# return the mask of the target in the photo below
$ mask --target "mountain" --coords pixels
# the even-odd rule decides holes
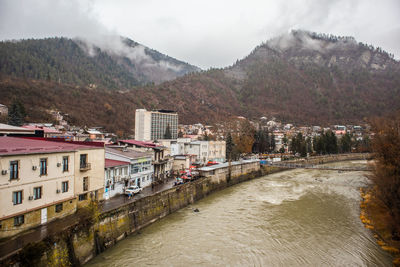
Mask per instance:
[[[248,111],[242,111],[248,116],[258,116],[262,114],[273,114],[283,119],[308,123],[359,121],[366,117],[377,115],[384,115],[400,108],[400,64],[390,55],[379,48],[358,43],[351,37],[339,37],[300,31],[292,31],[291,33],[271,40],[255,48],[247,57],[228,68],[224,70],[225,75],[230,77],[237,82],[237,89],[240,101],[244,106],[248,107]]]
[[[248,56],[225,68],[191,73],[156,85],[136,86],[127,91],[121,86],[118,91],[113,91],[84,86],[65,85],[54,80],[34,80],[4,76],[0,85],[0,101],[8,105],[13,97],[18,96],[31,112],[31,120],[40,120],[46,109],[55,108],[69,114],[74,123],[82,125],[102,125],[113,131],[119,130],[125,133],[132,133],[135,108],[160,109],[172,109],[178,111],[180,123],[193,123],[200,122],[211,123],[227,119],[232,116],[243,116],[254,119],[264,116],[273,116],[288,122],[316,124],[359,123],[372,116],[388,114],[400,109],[400,63],[382,49],[358,43],[352,38],[318,34],[302,31],[294,31],[288,34],[270,40],[256,47]]]
[[[42,80],[55,81],[66,84],[114,89],[129,89],[135,86],[151,83],[160,83],[183,75],[187,73],[199,71],[200,69],[146,47],[127,38],[117,37],[110,37],[101,41],[99,47],[90,42],[77,39],[58,38],[36,39],[0,42],[0,74]]]

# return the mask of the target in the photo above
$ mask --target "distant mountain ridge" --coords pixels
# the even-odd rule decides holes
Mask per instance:
[[[54,81],[66,84],[73,84],[82,86],[99,87],[110,89],[129,89],[135,86],[153,83],[157,84],[193,72],[199,71],[199,68],[165,55],[124,37],[113,37],[102,42],[102,47],[81,39],[55,38],[21,40],[0,42],[0,74],[42,80]]]
[[[264,112],[273,114],[284,119],[309,123],[341,121],[356,121],[374,115],[380,115],[399,109],[400,105],[394,101],[400,101],[400,63],[382,49],[356,42],[353,37],[339,37],[302,31],[292,31],[291,33],[277,37],[262,44],[254,49],[248,56],[222,71],[225,75],[234,81],[241,104],[248,107],[248,111],[243,113],[249,116],[258,116]]]
[[[133,128],[134,109],[138,108],[157,109],[172,109],[178,111],[180,123],[194,123],[198,122],[211,123],[221,121],[234,116],[242,116],[252,119],[257,119],[263,116],[273,116],[287,122],[314,124],[359,123],[372,116],[384,115],[400,109],[400,63],[382,49],[358,43],[352,37],[338,37],[301,31],[294,31],[288,34],[270,40],[258,46],[246,57],[229,67],[199,72],[191,72],[180,77],[156,85],[136,86],[126,91],[123,86],[118,87],[117,93],[113,91],[83,87],[65,86],[54,80],[31,81],[27,79],[5,77],[0,84],[0,100],[7,105],[16,94],[31,110],[36,109],[32,120],[39,120],[43,110],[50,108],[57,108],[70,115],[73,122],[77,124],[103,125],[112,130],[120,130],[126,133],[131,133]],[[115,118],[125,118],[127,122],[117,124]],[[98,111],[87,116],[89,106]],[[109,54],[100,54],[106,60]],[[131,66],[139,70],[141,66]],[[120,66],[130,62],[121,62]],[[68,104],[64,103],[64,99],[68,99]]]

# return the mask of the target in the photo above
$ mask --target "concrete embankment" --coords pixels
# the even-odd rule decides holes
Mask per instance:
[[[168,215],[201,199],[214,192],[245,181],[283,170],[282,168],[269,167],[261,168],[257,162],[244,163],[218,169],[211,171],[202,178],[137,200],[101,214],[94,208],[89,218],[85,217],[61,232],[49,234],[43,239],[29,245],[4,259],[0,262],[0,266],[22,266],[26,265],[35,266],[66,266],[70,265],[77,266],[84,264],[92,258],[119,241],[152,223]],[[313,162],[313,164],[320,162],[326,163],[335,161],[365,159],[365,155],[356,154],[352,157],[342,156],[318,158],[318,162]]]
[[[370,153],[352,153],[348,154],[337,154],[318,156],[306,158],[303,158],[295,160],[283,161],[286,163],[300,163],[305,165],[324,164],[332,162],[344,161],[349,160],[368,160],[372,159],[372,154]]]

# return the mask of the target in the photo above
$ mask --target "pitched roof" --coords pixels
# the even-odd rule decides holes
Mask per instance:
[[[30,133],[34,133],[34,130],[30,130],[22,127],[19,127],[11,125],[0,123],[0,132],[19,132]]]
[[[124,151],[118,149],[107,147],[105,147],[106,152],[112,153],[123,156],[129,158],[134,159],[148,157],[152,157],[152,153],[145,152],[135,151],[131,149],[126,149],[128,150]]]
[[[100,148],[94,146],[77,144],[68,142],[57,142],[33,139],[14,137],[9,137],[5,136],[0,138],[0,155],[9,155],[32,154],[46,153],[65,152],[69,152],[76,151],[82,149],[87,149]]]
[[[129,165],[130,163],[131,162],[121,161],[113,160],[109,159],[105,159],[105,168],[115,167],[118,166]]]
[[[151,148],[160,148],[162,147],[154,143],[150,142],[140,141],[132,139],[128,139],[130,140],[119,140],[119,142],[120,142],[137,146]]]
[[[23,125],[22,128],[24,128],[32,130],[42,130],[45,132],[43,133],[54,134],[60,134],[63,132],[57,131],[59,130],[49,128],[44,126],[40,126],[39,128],[39,126],[31,125]]]

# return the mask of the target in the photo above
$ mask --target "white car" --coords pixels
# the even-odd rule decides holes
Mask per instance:
[[[125,194],[129,195],[129,194],[133,195],[141,192],[142,190],[143,189],[137,186],[132,186],[125,189]]]

